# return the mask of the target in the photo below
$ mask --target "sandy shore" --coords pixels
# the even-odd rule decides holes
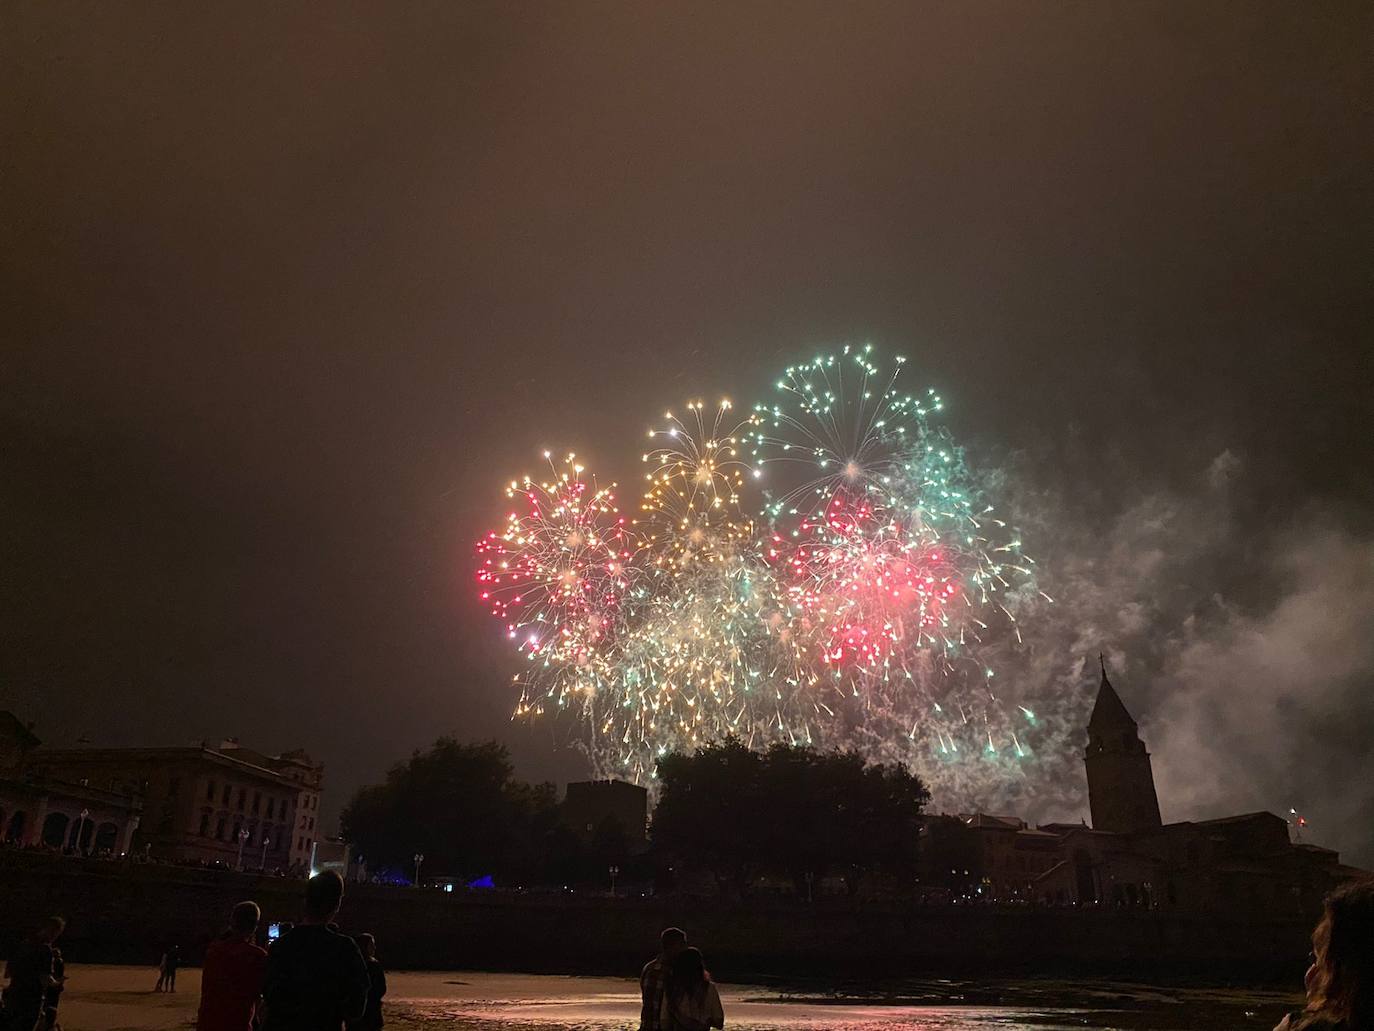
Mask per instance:
[[[1299,1004],[1295,997],[1279,993],[1198,989],[1179,991],[1109,983],[1036,981],[978,984],[940,981],[908,983],[900,996],[797,996],[754,986],[721,986],[728,1026],[734,1031],[795,1031],[825,1028],[834,1031],[888,1031],[899,1027],[927,1031],[958,1031],[995,1027],[1001,1031],[1116,1028],[1146,1031],[1187,1028],[1269,1030],[1284,1010]],[[461,1031],[607,1031],[638,1028],[638,985],[635,979],[461,972],[397,972],[389,974],[385,1012],[391,1031],[432,1031],[440,1027]],[[182,969],[175,994],[153,993],[157,970],[150,967],[71,965],[60,1013],[64,1031],[132,1031],[136,1029],[193,1029],[199,997],[200,970]]]

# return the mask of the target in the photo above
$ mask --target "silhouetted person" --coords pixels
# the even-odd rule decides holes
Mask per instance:
[[[662,1007],[668,975],[669,964],[687,947],[685,932],[675,927],[669,927],[660,933],[660,952],[643,967],[640,978],[642,1003],[641,1010],[640,1031],[660,1031]]]
[[[1305,976],[1307,1003],[1304,1009],[1286,1017],[1274,1031],[1367,1031],[1374,1028],[1374,879],[1365,879],[1342,886],[1325,900],[1323,915],[1313,934],[1313,960]]]
[[[307,884],[304,920],[279,939],[268,955],[264,995],[263,1031],[339,1031],[345,1020],[355,1020],[362,1016],[367,1002],[369,980],[365,963],[353,939],[339,933],[332,923],[340,907],[344,888],[342,878],[331,870],[312,877]]]
[[[262,994],[266,971],[267,951],[253,943],[261,913],[255,902],[245,901],[236,905],[232,911],[229,929],[208,947],[203,966],[200,1002],[196,1027],[198,1031],[251,1031],[255,1009]]]
[[[52,983],[45,993],[43,1009],[39,1026],[44,1031],[51,1031],[58,1026],[57,1020],[60,997],[65,987],[65,964],[61,951],[54,944],[53,948]]]
[[[719,993],[706,968],[701,952],[695,948],[685,948],[670,963],[660,1024],[663,1031],[707,1031],[711,1028],[724,1028],[724,1015]]]
[[[159,977],[155,987],[155,991],[162,991],[175,992],[175,985],[176,975],[180,960],[179,947],[171,944],[165,951],[159,963]]]
[[[366,1007],[361,1018],[347,1022],[348,1031],[376,1031],[384,1026],[381,1003],[387,989],[385,973],[376,956],[376,944],[374,936],[368,932],[358,936],[355,940],[365,961],[370,984]]]
[[[54,944],[65,928],[65,921],[60,917],[51,917],[28,939],[21,944],[7,963],[5,974],[10,983],[4,992],[4,1021],[7,1031],[32,1031],[38,1025],[42,1015],[48,991],[56,985],[55,968],[57,952]]]

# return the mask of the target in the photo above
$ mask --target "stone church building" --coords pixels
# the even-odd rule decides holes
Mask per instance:
[[[977,814],[960,817],[976,833],[981,843],[983,897],[995,902],[1123,908],[1213,910],[1236,914],[1311,913],[1334,884],[1363,872],[1341,865],[1336,852],[1313,844],[1290,841],[1288,822],[1270,812],[1256,812],[1207,820],[1163,824],[1149,755],[1138,727],[1107,676],[1105,665],[1088,726],[1084,760],[1088,782],[1091,825],[1049,824],[1033,829],[1017,818]]]

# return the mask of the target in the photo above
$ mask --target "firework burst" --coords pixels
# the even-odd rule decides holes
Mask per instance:
[[[585,470],[570,453],[560,471],[546,452],[553,475],[549,480],[537,481],[528,476],[510,483],[505,494],[515,503],[502,530],[492,530],[478,542],[480,597],[506,625],[508,635],[524,651],[551,664],[585,666],[613,637],[633,571],[638,542],[614,503],[614,487],[601,488],[581,476]]]
[[[649,780],[660,755],[731,735],[755,745],[778,741],[854,746],[873,758],[913,762],[937,788],[955,776],[962,785],[1012,776],[1035,720],[1030,710],[1004,704],[993,688],[995,667],[1022,643],[1018,613],[1035,593],[1033,567],[1014,531],[996,517],[962,452],[933,421],[943,404],[932,390],[910,394],[899,386],[904,359],[882,365],[868,347],[822,356],[787,370],[777,385],[781,398],[739,419],[728,400],[711,411],[698,401],[650,432],[640,513],[631,525],[616,510],[612,489],[597,489],[571,455],[548,482],[515,481],[506,492],[517,508],[479,543],[481,595],[529,660],[519,677],[518,716],[567,716],[597,775]],[[755,506],[746,499],[764,484],[768,490]]]
[[[754,524],[741,511],[741,495],[751,470],[739,457],[740,431],[756,423],[754,416],[737,423],[732,419],[732,402],[723,400],[708,420],[701,402],[688,403],[686,421],[666,412],[667,427],[648,431],[655,446],[641,457],[652,468],[645,476],[647,484],[637,524],[653,562],[661,568],[686,570],[698,563],[728,560],[738,554],[740,544],[754,537]]]

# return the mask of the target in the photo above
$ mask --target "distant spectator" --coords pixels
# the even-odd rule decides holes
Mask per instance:
[[[688,946],[685,932],[676,927],[669,927],[660,933],[660,952],[642,968],[640,980],[642,1004],[641,1008],[640,1031],[660,1031],[661,1012],[670,963]]]
[[[1313,958],[1305,977],[1307,1003],[1304,1009],[1286,1016],[1274,1031],[1365,1031],[1374,1027],[1374,879],[1365,879],[1341,887],[1326,899],[1323,915],[1313,934]]]
[[[366,1007],[361,1019],[347,1021],[348,1031],[376,1031],[384,1026],[381,1004],[387,990],[385,973],[376,955],[376,942],[373,934],[365,933],[357,936],[355,940],[366,964],[370,984]]]
[[[722,1003],[717,989],[705,967],[702,953],[697,948],[685,948],[671,962],[663,1000],[659,1027],[665,1031],[707,1031],[712,1028],[724,1029],[724,1018]]]
[[[159,963],[159,977],[155,987],[155,992],[175,992],[176,975],[180,960],[179,946],[171,945],[164,952]]]
[[[307,884],[304,921],[279,939],[269,952],[265,982],[263,1031],[339,1031],[344,1021],[361,1019],[367,1006],[369,983],[366,964],[353,940],[339,933],[332,923],[340,908],[344,887],[341,876],[328,870],[311,878]]]
[[[198,1031],[251,1031],[255,1012],[263,990],[267,958],[267,951],[253,943],[260,917],[260,910],[256,903],[246,900],[233,908],[229,929],[221,938],[211,943],[207,950],[202,973],[201,996],[196,1027]]]
[[[3,996],[6,1027],[18,1031],[29,1031],[37,1026],[43,1013],[48,991],[58,984],[57,953],[55,943],[65,929],[65,920],[55,916],[46,920],[35,933],[18,947],[6,966],[5,975],[9,982]]]

